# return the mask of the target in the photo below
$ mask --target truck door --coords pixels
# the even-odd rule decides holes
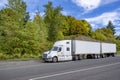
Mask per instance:
[[[59,47],[58,50],[58,60],[61,61],[65,60],[65,56],[63,51],[63,47]]]
[[[65,56],[65,60],[72,60],[71,49],[70,47],[65,47],[65,52],[64,50]]]

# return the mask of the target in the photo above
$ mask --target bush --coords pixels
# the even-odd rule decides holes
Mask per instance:
[[[116,40],[117,52],[118,53],[120,53],[120,40]]]
[[[95,39],[102,41],[106,41],[107,39],[103,34],[96,32],[92,32],[91,35],[92,38]]]

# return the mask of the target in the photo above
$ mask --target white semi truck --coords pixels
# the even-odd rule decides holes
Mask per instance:
[[[59,41],[55,42],[55,43],[50,51],[44,52],[42,56],[43,61],[54,62],[62,61],[73,60],[78,60],[86,58],[94,58],[94,59],[98,58],[102,58],[112,56],[114,57],[116,52],[116,44],[110,43],[94,42],[90,41],[74,40],[63,40]]]

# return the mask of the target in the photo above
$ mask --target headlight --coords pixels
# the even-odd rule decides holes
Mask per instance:
[[[48,58],[52,58],[51,55],[48,55],[47,59]]]

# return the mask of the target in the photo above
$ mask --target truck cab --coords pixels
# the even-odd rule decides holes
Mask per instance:
[[[68,60],[72,60],[71,49],[71,40],[61,40],[63,41],[58,41],[53,45],[52,49],[46,52],[44,52],[42,57],[43,61],[44,61],[47,62],[45,61],[51,62],[64,61]]]

